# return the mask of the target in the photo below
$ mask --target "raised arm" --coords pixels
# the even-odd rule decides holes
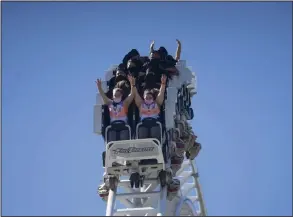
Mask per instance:
[[[131,103],[133,101],[134,97],[135,94],[133,89],[135,88],[133,88],[135,85],[135,81],[134,77],[130,76],[128,76],[128,79],[130,83],[131,87],[130,93],[126,99],[125,99],[123,103],[125,104],[123,105],[128,107]]]
[[[153,40],[150,46],[150,55],[154,50],[154,46],[155,42]]]
[[[135,85],[134,84],[133,89],[135,98],[134,99],[137,107],[139,108],[141,105],[143,101],[139,94]]]
[[[165,91],[166,83],[166,79],[167,79],[166,75],[162,75],[161,82],[161,84],[159,92],[156,98],[156,100],[157,104],[161,106],[163,104]]]
[[[102,88],[102,84],[101,79],[97,79],[96,83],[98,88],[98,90],[103,100],[104,104],[108,105],[112,103],[112,99],[111,101],[106,95]]]
[[[175,60],[178,61],[180,60],[181,54],[181,42],[177,39],[176,38],[177,44],[177,48],[175,56]]]

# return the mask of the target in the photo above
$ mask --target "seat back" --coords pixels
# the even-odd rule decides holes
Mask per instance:
[[[146,118],[141,121],[141,122],[137,124],[136,131],[136,137],[137,139],[154,138],[158,139],[161,145],[162,143],[162,125],[160,122],[153,118]]]
[[[126,140],[130,140],[131,138],[131,130],[130,126],[123,121],[115,121],[110,124],[110,125],[106,127],[105,132],[105,139],[106,143],[108,143],[112,141]]]

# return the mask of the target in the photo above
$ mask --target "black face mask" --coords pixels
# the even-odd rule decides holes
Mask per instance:
[[[115,81],[116,83],[121,81],[126,80],[126,76],[122,75],[119,75],[115,77]]]

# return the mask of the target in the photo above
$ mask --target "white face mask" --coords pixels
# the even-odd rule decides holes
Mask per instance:
[[[122,102],[120,101],[122,100],[121,97],[117,97],[119,98],[115,98],[112,100],[116,103]]]

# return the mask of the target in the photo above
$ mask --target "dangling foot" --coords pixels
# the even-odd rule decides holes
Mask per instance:
[[[102,199],[103,201],[107,201],[108,199],[109,191],[109,187],[104,183],[100,185],[97,191],[97,192]]]
[[[185,146],[185,151],[187,151],[192,147],[193,147],[195,141],[197,137],[192,133],[192,132],[187,135],[189,136],[187,136],[183,139]]]
[[[201,144],[195,141],[192,147],[187,151],[186,152],[186,158],[192,160],[193,160],[198,156],[199,152],[201,149]]]
[[[184,143],[181,139],[177,139],[176,143],[175,152],[177,156],[183,156],[184,154],[184,152],[186,148]]]
[[[180,138],[180,129],[178,128],[174,128],[176,129],[172,131],[172,140],[175,141],[179,138]]]
[[[180,156],[173,156],[171,159],[171,168],[174,175],[175,176],[177,172],[181,167],[182,164],[184,160],[184,157],[182,156],[178,157]]]
[[[172,200],[177,194],[180,188],[180,180],[174,178],[170,184],[168,186],[167,190],[167,194],[168,200]]]

